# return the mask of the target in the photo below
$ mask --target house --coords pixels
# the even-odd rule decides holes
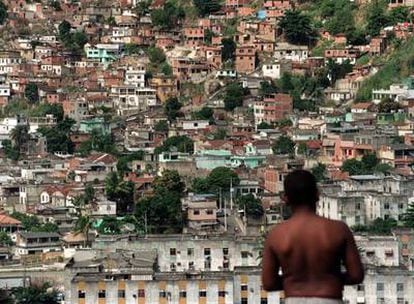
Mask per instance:
[[[174,76],[168,76],[161,74],[155,74],[157,75],[153,75],[152,79],[150,81],[149,86],[153,89],[155,90],[157,98],[161,103],[165,102],[168,98],[177,96],[178,94],[178,84],[179,84],[176,77]]]
[[[365,113],[373,111],[375,106],[373,103],[369,102],[366,102],[362,103],[357,103],[352,105],[351,108],[351,113]]]
[[[391,99],[395,101],[400,101],[404,99],[414,98],[414,88],[409,85],[405,84],[393,84],[391,85],[390,85],[389,89],[373,89],[372,92],[372,101],[376,104],[380,103],[383,99],[387,98]]]
[[[156,90],[148,87],[141,88],[134,85],[121,85],[119,86],[112,86],[111,88],[110,95],[109,95],[112,100],[114,106],[117,110],[119,115],[124,115],[135,114],[140,111],[146,111],[149,107],[156,106],[157,104]]]
[[[209,194],[196,194],[190,193],[188,196],[182,199],[182,207],[186,210],[187,214],[188,227],[192,229],[201,230],[211,230],[216,229],[218,225],[217,216],[217,200],[215,195]]]
[[[16,256],[20,256],[51,252],[57,252],[62,250],[61,246],[60,237],[59,233],[53,232],[18,232],[17,236],[15,248],[15,252]]]
[[[221,53],[222,51],[222,47],[220,46],[209,46],[204,48],[205,54],[205,56],[208,62],[212,64],[216,69],[220,69],[222,65],[222,57]]]
[[[4,51],[0,51],[0,75],[7,74],[9,74],[17,70],[22,63],[22,59],[20,55],[20,52],[16,51],[6,50],[2,50]]]
[[[252,45],[246,45],[244,46],[240,46],[236,48],[236,54],[235,67],[237,72],[243,74],[248,74],[253,72],[256,68],[256,51],[254,46]]]
[[[22,225],[20,221],[10,216],[4,212],[2,212],[4,211],[0,212],[0,231],[5,232],[11,236],[12,241],[16,241],[16,235],[22,227]]]
[[[146,72],[144,68],[142,69],[135,69],[132,67],[128,67],[128,68],[125,72],[125,76],[124,83],[128,85],[134,85],[137,87],[144,88],[145,86],[145,74]]]
[[[286,115],[291,114],[293,110],[293,102],[292,97],[288,94],[284,94],[279,93],[275,94],[271,94],[264,96],[263,100],[255,101],[253,108],[254,110],[255,124],[258,125],[263,122],[271,124],[276,122],[286,117]]]
[[[208,62],[204,59],[200,58],[180,57],[176,57],[171,59],[171,65],[173,70],[173,74],[181,81],[190,80],[196,81],[197,80],[204,79],[210,71],[210,67]]]
[[[343,49],[326,49],[324,53],[324,56],[327,63],[329,60],[333,60],[335,62],[339,64],[343,64],[347,61],[351,64],[355,64],[357,59],[361,56],[361,53],[359,49],[353,48],[347,48]]]
[[[124,50],[124,45],[122,44],[98,44],[94,46],[91,45],[87,43],[84,47],[87,59],[105,64],[114,61],[119,57],[120,57],[122,53]]]
[[[262,66],[262,72],[264,77],[267,77],[273,79],[280,79],[281,76],[285,73],[291,73],[292,69],[292,65],[291,61],[272,61],[268,62],[264,62]]]
[[[94,131],[98,131],[99,133],[103,135],[107,135],[111,134],[111,127],[109,123],[104,120],[104,118],[100,117],[96,117],[85,120],[81,120],[79,124],[79,128],[78,131],[82,133],[90,134]]]
[[[190,48],[194,48],[203,44],[204,44],[205,31],[203,27],[185,27],[184,30],[184,44],[185,46]]]
[[[403,144],[392,144],[383,146],[378,150],[377,155],[382,163],[386,163],[395,168],[406,168],[410,166],[414,163],[414,146]]]
[[[276,44],[274,51],[274,58],[278,60],[289,60],[299,62],[303,62],[308,58],[309,54],[309,50],[307,46],[294,45],[287,43],[281,42]]]
[[[73,206],[72,202],[74,197],[75,197],[75,193],[72,186],[58,185],[47,185],[44,189],[40,194],[40,204],[45,205],[49,205],[55,207],[71,207]]]

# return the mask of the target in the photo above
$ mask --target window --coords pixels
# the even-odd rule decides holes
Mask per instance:
[[[385,299],[383,298],[377,298],[377,304],[385,304]]]
[[[399,203],[398,206],[399,209],[403,209],[404,208],[404,204],[403,203]]]
[[[170,256],[175,256],[176,254],[176,248],[170,248]]]
[[[408,244],[407,243],[403,243],[402,245],[402,249],[408,249]]]
[[[241,304],[248,304],[248,298],[241,298]]]
[[[397,283],[396,286],[397,292],[399,291],[401,291],[399,292],[404,291],[404,283]]]
[[[98,293],[98,298],[105,298],[106,296],[106,290],[99,290]]]
[[[225,297],[226,295],[226,291],[219,290],[218,293],[218,297]]]
[[[141,298],[145,298],[145,289],[138,289],[138,297]]]
[[[228,255],[229,253],[229,249],[227,248],[223,248],[223,255]]]
[[[397,304],[404,304],[405,299],[403,298],[399,298],[401,297],[397,298]]]
[[[193,213],[195,215],[199,215],[200,213],[200,211],[198,210],[194,210]]]
[[[170,266],[170,270],[172,271],[176,271],[176,267],[175,263],[171,263]]]
[[[356,210],[360,210],[361,209],[361,205],[362,204],[358,203],[356,205]]]
[[[207,296],[206,291],[207,290],[200,290],[199,293],[199,297],[206,297]]]
[[[268,303],[267,298],[261,298],[260,300],[260,304],[267,304]]]
[[[389,203],[385,203],[384,205],[384,209],[387,209],[387,211],[390,207]]]
[[[359,284],[358,286],[357,284],[357,290],[360,291],[364,291],[364,285],[363,284]]]
[[[241,253],[241,257],[244,258],[248,258],[248,254],[249,255],[247,251],[242,251]]]
[[[376,287],[377,291],[384,291],[384,283],[377,283],[377,289]]]
[[[86,292],[83,290],[78,290],[78,298],[80,299],[84,299],[86,295]]]
[[[166,291],[165,290],[161,290],[159,293],[159,297],[162,298],[166,298]]]
[[[182,298],[186,298],[186,294],[187,296],[186,291],[180,291],[179,293],[179,297]]]
[[[211,249],[209,248],[205,248],[204,250],[204,254],[205,256],[209,256],[211,253]]]
[[[241,291],[247,291],[248,289],[248,285],[244,284],[242,285],[241,286]]]
[[[187,248],[187,254],[188,256],[192,256],[194,253],[194,248]]]
[[[206,211],[207,215],[212,215],[213,214],[213,210],[210,209]]]
[[[118,298],[125,298],[125,290],[118,290]]]

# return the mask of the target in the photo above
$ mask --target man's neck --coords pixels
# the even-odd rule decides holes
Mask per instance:
[[[297,206],[292,208],[292,216],[312,216],[316,215],[316,208],[313,208],[309,206]]]

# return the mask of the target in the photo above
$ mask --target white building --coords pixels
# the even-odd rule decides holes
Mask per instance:
[[[298,62],[302,62],[306,60],[308,58],[309,54],[309,50],[307,46],[294,45],[287,43],[280,42],[275,46],[274,53],[274,58],[278,60],[282,60],[282,59],[294,61]]]
[[[129,67],[127,71],[126,69],[125,76],[125,81],[124,79],[125,84],[129,85],[133,85],[137,87],[144,88],[145,86],[145,70],[144,68],[140,69],[135,69],[131,67]]]
[[[262,72],[264,77],[267,77],[273,79],[280,79],[280,78],[284,73],[288,73],[292,71],[292,66],[291,61],[285,61],[287,60],[283,61],[277,61],[265,63],[263,63],[262,68]]]
[[[118,109],[118,114],[123,115],[129,113],[136,113],[139,111],[144,111],[153,106],[157,106],[156,90],[149,88],[143,88],[137,87],[133,85],[125,85],[121,86],[115,86],[111,88],[110,96],[112,100],[114,108]]]
[[[375,104],[379,104],[383,98],[389,98],[397,102],[407,98],[414,98],[414,91],[413,89],[409,89],[408,86],[401,84],[392,84],[389,89],[382,89],[372,90],[372,100]]]

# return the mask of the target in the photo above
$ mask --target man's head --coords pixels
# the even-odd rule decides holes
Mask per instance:
[[[317,209],[316,208],[316,203],[319,199],[319,194],[316,179],[313,174],[308,171],[304,170],[296,170],[286,175],[284,182],[284,198],[288,204],[294,209],[298,207],[309,207],[313,210]]]

